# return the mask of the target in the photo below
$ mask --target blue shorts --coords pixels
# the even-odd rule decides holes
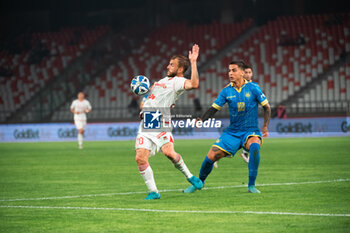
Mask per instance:
[[[220,137],[212,146],[216,147],[225,152],[232,157],[233,157],[238,150],[243,147],[245,147],[245,145],[247,141],[250,136],[258,136],[262,143],[262,135],[260,131],[238,132],[233,132],[229,130],[225,130],[221,136]]]

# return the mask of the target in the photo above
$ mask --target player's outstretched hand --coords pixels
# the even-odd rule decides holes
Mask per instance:
[[[262,129],[262,136],[264,137],[268,137],[269,135],[268,127],[266,126],[265,125]]]
[[[189,51],[189,57],[188,55],[190,62],[196,62],[199,55],[199,46],[196,44],[195,43],[192,47],[192,50]]]

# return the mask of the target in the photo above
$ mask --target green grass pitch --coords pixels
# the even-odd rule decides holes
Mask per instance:
[[[261,190],[262,194],[251,194],[247,192],[248,168],[238,154],[232,159],[225,158],[219,161],[219,167],[214,169],[206,182],[205,189],[192,194],[185,194],[180,191],[189,185],[183,175],[173,167],[170,161],[161,154],[151,158],[150,163],[153,169],[158,189],[163,190],[161,200],[145,201],[146,187],[138,171],[135,160],[134,141],[96,142],[85,142],[83,150],[78,150],[76,142],[36,143],[0,143],[0,232],[197,232],[350,232],[350,137],[340,138],[325,138],[265,139],[262,148],[257,187]],[[202,162],[211,145],[216,140],[175,140],[175,150],[181,154],[190,170],[197,176]]]

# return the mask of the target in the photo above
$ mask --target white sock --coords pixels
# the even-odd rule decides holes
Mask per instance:
[[[81,146],[82,146],[83,142],[83,134],[78,134],[78,145]]]
[[[180,157],[180,158],[178,162],[174,163],[175,168],[176,168],[180,171],[185,175],[187,179],[191,178],[193,175],[189,170],[183,160],[181,156]]]
[[[153,174],[153,171],[151,167],[149,166],[144,170],[139,172],[144,180],[145,183],[150,193],[151,192],[157,192],[158,194],[158,190],[156,186]]]

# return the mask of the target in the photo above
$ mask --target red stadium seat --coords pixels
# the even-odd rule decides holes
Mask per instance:
[[[78,28],[64,28],[58,31],[41,33],[32,33],[30,36],[30,41],[32,48],[35,48],[39,41],[41,41],[43,46],[49,51],[48,55],[42,58],[41,62],[30,64],[29,59],[33,53],[34,49],[30,51],[24,50],[20,53],[13,56],[11,55],[1,56],[3,65],[10,67],[15,79],[6,79],[0,83],[0,89],[5,90],[1,94],[1,96],[5,96],[9,101],[3,104],[0,103],[0,111],[15,111],[16,109],[10,106],[11,100],[15,103],[17,108],[24,103],[36,93],[44,84],[49,82],[59,72],[71,62],[79,54],[87,48],[87,44],[91,45],[96,39],[108,31],[108,27],[98,27],[94,29]],[[78,31],[82,32],[83,38],[81,38],[76,41],[76,45],[72,45],[68,44],[74,39],[74,31]],[[18,86],[16,83],[20,80],[23,80],[22,85]],[[11,86],[11,90],[5,88],[7,86]],[[0,55],[2,53],[6,54],[6,52],[0,51]],[[49,53],[55,51],[57,52],[53,54]],[[14,94],[17,92],[21,93],[18,95]],[[84,44],[84,46],[79,45]]]
[[[257,32],[240,44],[239,48],[232,51],[227,51],[227,56],[221,60],[220,66],[215,69],[217,77],[221,69],[225,68],[231,58],[238,59],[243,59],[252,64],[255,76],[255,81],[259,81],[261,87],[269,87],[266,94],[272,104],[280,102],[282,97],[287,98],[329,67],[340,57],[340,53],[346,49],[345,44],[341,46],[341,41],[350,41],[345,38],[350,37],[350,33],[345,33],[342,26],[336,25],[329,27],[325,27],[323,16],[286,16],[278,17],[275,21],[271,21],[260,28]],[[297,43],[300,35],[304,35],[305,43],[298,45],[280,46],[281,31],[285,31],[288,36]],[[282,77],[288,74],[292,74],[284,82]],[[329,86],[335,88],[335,83],[329,80]],[[212,72],[209,68],[205,73]],[[346,76],[347,81],[350,75]],[[271,93],[276,90],[276,94]],[[331,96],[337,97],[337,94]],[[265,85],[270,82],[269,86]]]

